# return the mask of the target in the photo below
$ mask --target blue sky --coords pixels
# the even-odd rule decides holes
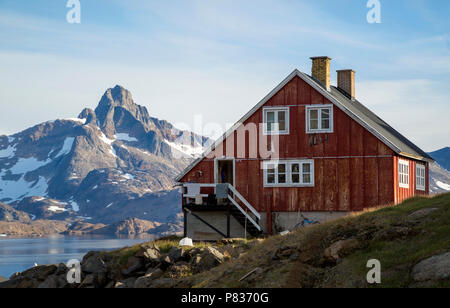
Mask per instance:
[[[450,145],[450,86],[450,23],[448,18],[450,0],[380,0],[382,24],[368,24],[366,0],[280,1],[251,0],[195,1],[81,0],[81,24],[69,24],[66,20],[66,0],[0,0],[0,108],[0,134],[11,134],[43,121],[59,118],[75,117],[85,107],[94,108],[105,90],[117,84],[123,85],[131,91],[137,103],[147,106],[151,115],[168,120],[180,126],[184,123],[192,126],[195,118],[202,117],[204,125],[225,127],[235,122],[295,68],[310,73],[310,56],[327,55],[333,58],[332,71],[352,67],[357,73],[357,98],[413,141],[428,151]],[[218,134],[212,129],[203,133]],[[331,79],[334,85],[336,77],[334,72]]]

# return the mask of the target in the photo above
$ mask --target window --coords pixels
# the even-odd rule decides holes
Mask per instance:
[[[289,107],[274,107],[272,108],[263,108],[263,112],[264,134],[268,135],[271,134],[289,134]]]
[[[314,160],[305,160],[301,161],[295,160],[290,161],[274,161],[264,162],[264,184],[266,187],[293,186],[314,186]]]
[[[333,105],[316,105],[314,106],[306,106],[306,133],[322,133],[333,132]]]
[[[426,183],[425,178],[426,180],[425,171],[425,166],[421,164],[416,164],[416,189],[419,190],[425,191],[425,187]]]
[[[399,186],[403,188],[409,188],[409,162],[404,160],[399,160],[398,166],[399,172]]]

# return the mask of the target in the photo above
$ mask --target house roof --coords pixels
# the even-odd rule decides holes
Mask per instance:
[[[217,146],[239,127],[288,83],[297,76],[299,77],[323,95],[330,101],[357,122],[372,133],[396,153],[399,155],[418,160],[426,161],[430,162],[434,161],[429,155],[418,147],[380,118],[361,103],[348,97],[344,92],[333,86],[328,91],[316,80],[310,76],[296,69],[255,106],[247,113],[210,147],[197,159],[193,162],[179,175],[174,179],[178,182]]]

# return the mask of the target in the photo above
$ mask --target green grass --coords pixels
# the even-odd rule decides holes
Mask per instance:
[[[395,228],[410,228],[411,234],[378,239],[374,238],[367,240],[364,248],[356,251],[343,259],[341,263],[325,273],[325,277],[319,286],[326,287],[406,287],[414,285],[411,276],[411,271],[414,265],[427,258],[450,250],[450,193],[432,198],[412,198],[397,206],[386,208],[349,219],[347,228],[357,229],[361,232],[369,227],[376,227],[378,233],[388,232]],[[365,265],[369,259],[377,259],[381,262],[382,270],[382,284],[370,286],[364,281],[368,270]],[[437,210],[420,219],[411,219],[409,215],[423,208],[437,208]],[[434,285],[430,284],[426,287],[442,285],[448,285],[449,282],[439,282]]]
[[[369,270],[366,266],[368,259],[378,259],[382,264],[382,284],[375,287],[406,287],[415,286],[411,278],[411,271],[414,265],[427,258],[450,250],[450,193],[430,198],[418,197],[410,199],[399,205],[387,207],[373,212],[368,212],[358,216],[349,217],[303,229],[285,236],[274,236],[266,239],[260,244],[252,248],[243,256],[208,272],[192,276],[192,284],[196,287],[363,287],[374,287],[366,283],[366,275]],[[355,238],[360,244],[357,249],[346,256],[335,266],[325,265],[321,263],[324,250],[336,241]],[[282,246],[287,246],[300,251],[300,261],[283,260],[275,261],[269,257]],[[264,271],[263,276],[239,283],[238,279],[256,267],[261,267]],[[410,219],[409,215],[423,208],[437,208],[437,210],[420,219]],[[440,281],[426,287],[450,287],[450,281]],[[395,233],[400,228],[409,230],[405,235]]]

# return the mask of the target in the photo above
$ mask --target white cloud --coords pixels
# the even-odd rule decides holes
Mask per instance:
[[[450,94],[442,90],[444,86],[437,82],[425,79],[414,79],[412,80],[368,81],[362,81],[357,84],[357,96],[359,100],[367,106],[390,125],[426,151],[430,151],[450,144],[450,127],[448,116],[450,113]]]

